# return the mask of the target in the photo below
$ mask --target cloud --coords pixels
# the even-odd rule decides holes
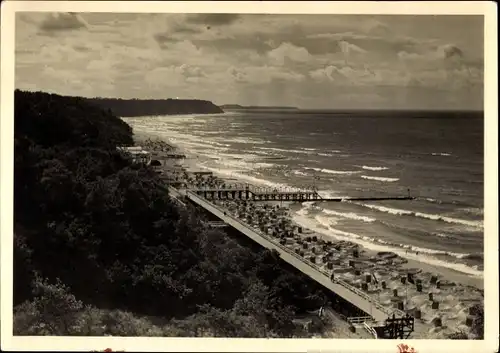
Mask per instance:
[[[81,15],[74,13],[52,13],[47,16],[40,24],[40,29],[44,31],[60,31],[71,30],[89,27],[88,23],[83,19]]]
[[[293,104],[288,101],[307,96],[309,106],[344,106],[344,102],[355,102],[347,96],[374,93],[389,100],[382,104],[391,105],[394,97],[395,104],[439,104],[447,101],[445,96],[456,96],[460,106],[481,104],[483,77],[482,20],[465,18],[451,21],[449,16],[415,16],[411,18],[395,16],[216,14],[142,14],[96,13],[71,14],[23,13],[16,17],[16,86],[73,94],[144,98],[186,96],[209,99],[222,103],[230,101],[243,104],[265,100],[270,104]]]
[[[448,44],[446,45],[440,46],[438,50],[441,52],[445,59],[456,57],[462,58],[463,57],[463,53],[461,49],[454,45]]]
[[[343,40],[339,42],[339,46],[342,52],[342,53],[346,54],[355,53],[366,53],[366,50],[363,49],[358,46],[357,46],[346,41]]]
[[[373,34],[385,35],[391,32],[390,27],[386,24],[378,20],[374,19],[369,19],[369,20],[363,23],[362,23],[361,27],[365,32]]]
[[[335,81],[339,79],[342,75],[337,67],[332,65],[329,65],[329,66],[315,70],[311,71],[309,75],[313,80],[320,81]]]
[[[205,72],[200,67],[183,64],[179,66],[172,65],[167,67],[158,67],[146,73],[145,78],[146,82],[152,87],[161,87],[165,86],[172,87],[184,87],[190,84],[199,82],[207,76]]]
[[[255,84],[268,84],[274,81],[302,82],[306,77],[301,74],[285,70],[279,67],[271,66],[246,67],[242,68],[237,68],[233,66],[226,71],[235,82]]]
[[[456,60],[460,62],[464,57],[463,51],[455,45],[451,44],[444,44],[440,45],[436,45],[428,47],[424,47],[424,49],[419,52],[413,52],[401,51],[397,53],[398,59],[405,61],[439,61],[448,60],[446,61]]]
[[[288,43],[282,43],[280,46],[268,52],[268,55],[270,59],[279,65],[285,65],[286,58],[287,59],[297,62],[307,62],[311,57],[310,53],[306,49],[302,47],[298,47],[292,44]]]
[[[228,25],[233,23],[237,21],[241,16],[237,14],[220,14],[202,14],[188,15],[186,21],[190,23],[207,25],[210,26],[219,26]]]

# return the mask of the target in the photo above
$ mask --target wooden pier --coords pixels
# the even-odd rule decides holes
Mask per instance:
[[[277,251],[282,259],[336,295],[357,308],[372,320],[367,320],[375,327],[384,327],[387,319],[394,317],[408,317],[405,313],[400,310],[394,309],[387,309],[367,294],[345,282],[339,279],[331,279],[330,274],[322,270],[317,266],[306,261],[287,247],[275,242],[268,236],[259,232],[237,218],[231,215],[224,209],[215,205],[195,192],[187,190],[185,195],[192,202],[209,212],[228,225],[237,230],[265,248]]]
[[[202,188],[190,189],[188,190],[208,200],[238,200],[261,201],[297,201],[301,202],[312,201],[326,201],[339,202],[348,200],[355,201],[371,201],[394,200],[413,200],[415,197],[407,196],[373,197],[342,197],[326,198],[322,197],[314,190],[294,190],[274,189],[243,187],[239,185],[229,185],[222,188]]]

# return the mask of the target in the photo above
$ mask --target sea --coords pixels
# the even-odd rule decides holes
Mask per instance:
[[[351,197],[414,196],[415,200],[375,201],[311,202],[298,203],[291,207],[295,221],[303,226],[336,239],[349,240],[378,251],[391,251],[403,256],[476,276],[483,276],[484,216],[484,120],[482,112],[355,111],[285,110],[239,110],[213,115],[155,116],[123,118],[134,130],[171,141],[193,159],[201,170],[211,171],[220,176],[264,187],[279,188],[317,188],[322,197]]]

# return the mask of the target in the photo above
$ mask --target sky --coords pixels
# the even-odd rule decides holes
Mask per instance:
[[[41,13],[16,13],[15,70],[16,88],[34,91],[44,91],[67,95],[94,97],[207,99],[219,105],[224,104],[296,106],[308,109],[483,109],[483,87],[484,37],[482,16],[347,15],[213,14]]]

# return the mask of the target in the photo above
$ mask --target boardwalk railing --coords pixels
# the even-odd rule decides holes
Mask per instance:
[[[366,321],[364,323],[363,321],[363,326],[376,340],[378,337],[377,333],[373,327],[371,327]]]
[[[364,323],[368,321],[372,321],[374,319],[370,316],[363,316],[361,317],[348,317],[347,320],[349,323],[354,324],[359,324]]]
[[[187,191],[186,195],[192,199],[198,199],[208,204],[222,213],[224,213],[234,221],[238,223],[243,227],[257,234],[288,254],[294,257],[323,275],[330,278],[330,273],[322,269],[318,266],[308,261],[294,252],[289,248],[281,244],[268,235],[263,233],[258,228],[254,228],[236,217],[228,213],[227,209],[225,209],[197,195],[191,191]],[[383,306],[372,297],[353,286],[342,280],[333,278],[332,282],[340,285],[364,299],[378,309],[386,314],[390,317],[394,314],[397,316],[404,316],[405,314],[403,311],[395,309],[391,310]]]

